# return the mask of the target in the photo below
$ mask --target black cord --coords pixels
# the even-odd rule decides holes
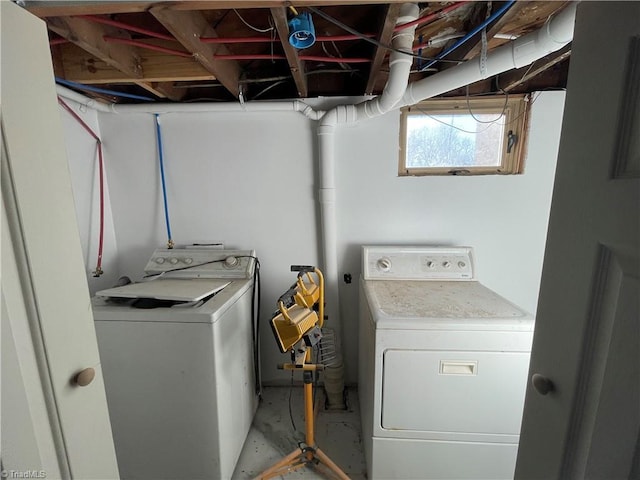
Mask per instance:
[[[256,262],[254,269],[253,287],[252,296],[252,319],[253,323],[252,328],[252,335],[254,355],[254,365],[255,387],[256,394],[261,398],[262,396],[262,389],[259,360],[260,362],[260,353],[259,346],[260,339],[259,335],[260,329],[260,324],[259,320],[261,303],[260,278],[260,263],[257,257],[254,257]]]
[[[191,265],[186,266],[164,271],[159,273],[145,275],[143,278],[147,278],[151,277],[164,275],[164,274],[173,272],[186,270],[210,264],[224,262],[227,257],[224,258],[205,262],[199,264]],[[239,255],[234,258],[251,258],[255,259],[258,264],[259,262],[257,256],[245,255]]]
[[[293,430],[295,433],[297,430],[294,420],[292,410],[292,396],[294,377],[294,372],[292,369],[291,374],[291,380],[289,393],[288,406],[289,414]]]
[[[143,278],[147,278],[161,275],[172,272],[185,270],[214,263],[217,263],[225,261],[225,259],[217,259],[219,260],[214,260],[198,264],[186,266],[164,271],[160,273],[150,274],[143,276]]]
[[[424,60],[437,60],[443,62],[455,63],[458,64],[462,61],[438,59],[434,57],[425,57],[421,55],[397,49],[390,45],[382,43],[375,39],[369,37],[343,23],[331,16],[312,6],[306,6],[307,9],[328,21],[350,33],[357,36],[361,39],[382,48],[407,55],[416,58]]]

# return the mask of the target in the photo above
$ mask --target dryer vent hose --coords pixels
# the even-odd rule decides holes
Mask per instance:
[[[326,396],[326,409],[331,410],[346,410],[344,390],[344,370],[342,356],[336,346],[338,344],[335,331],[330,328],[323,328],[322,331],[323,336],[320,342],[320,362],[326,366],[323,371],[324,385]]]

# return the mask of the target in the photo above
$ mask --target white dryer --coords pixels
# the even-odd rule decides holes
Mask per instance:
[[[359,387],[365,456],[370,479],[513,479],[523,409],[534,321],[532,316],[476,281],[472,249],[465,247],[372,247],[363,247],[363,272],[360,284]]]
[[[252,311],[255,261],[255,251],[188,249],[156,249],[145,269],[155,280],[127,285],[99,292],[93,300],[93,311],[111,421],[121,479],[226,479],[231,477],[258,404]]]

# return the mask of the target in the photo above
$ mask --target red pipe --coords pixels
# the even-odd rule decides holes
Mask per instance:
[[[217,60],[286,60],[286,56],[282,55],[262,54],[230,54],[226,55],[213,55],[213,58]]]
[[[268,37],[259,37],[201,37],[200,39],[202,43],[219,44],[253,43],[266,43],[279,42],[279,40]],[[357,40],[362,38],[356,35],[337,35],[333,36],[320,36],[316,38],[316,42],[344,41]],[[362,34],[369,38],[374,38],[375,34]]]
[[[260,54],[231,54],[227,55],[213,55],[214,59],[219,60],[286,60],[286,56],[282,55]],[[299,60],[318,61],[333,63],[366,63],[371,62],[371,59],[359,57],[350,58],[328,57],[322,56],[300,55]]]
[[[439,11],[435,12],[424,17],[419,18],[411,22],[399,25],[394,28],[394,32],[396,32],[408,28],[412,26],[417,25],[428,22],[438,19],[464,5],[470,2],[469,1],[461,1],[448,6]]]
[[[99,195],[100,201],[99,242],[96,268],[93,276],[99,277],[103,272],[102,267],[102,263],[104,239],[104,166],[102,146],[102,142],[96,133],[84,122],[80,116],[76,114],[66,102],[58,95],[58,101],[61,106],[66,109],[87,132],[96,140],[98,153],[99,165]]]
[[[325,62],[330,63],[371,63],[371,58],[356,57],[348,58],[332,57],[318,56],[302,55],[298,57],[302,60],[313,61]]]
[[[360,36],[350,34],[348,35],[321,36],[316,38],[316,41],[321,42],[340,41],[344,41],[357,40],[362,38]],[[375,38],[376,34],[362,34],[362,36],[369,38]]]
[[[261,36],[255,37],[200,37],[202,43],[223,44],[246,43],[266,43],[280,41],[271,37]],[[446,7],[441,10],[420,18],[414,21],[399,25],[394,28],[394,33],[412,26],[421,24],[436,20],[464,5],[470,2],[466,0],[452,4]],[[316,39],[317,42],[342,41],[348,41],[361,39],[361,36],[350,34],[349,35],[319,36]],[[375,38],[376,34],[363,34],[361,35],[370,38]]]
[[[141,41],[134,40],[116,37],[106,36],[102,36],[105,42],[126,44],[160,52],[178,56],[187,58],[191,58],[193,54],[186,52],[159,46],[153,45],[148,44]]]
[[[226,37],[200,37],[200,41],[203,43],[215,44],[248,43],[263,43],[274,42],[278,40],[269,37],[265,37],[257,36],[255,37],[236,37],[232,38]]]
[[[148,36],[157,38],[165,40],[176,41],[174,37],[168,35],[137,27],[121,22],[112,20],[105,18],[92,15],[80,15],[76,17],[94,22],[116,27],[135,32],[143,34]]]

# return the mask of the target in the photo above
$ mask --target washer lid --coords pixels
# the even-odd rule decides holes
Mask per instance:
[[[196,301],[213,294],[221,290],[229,284],[229,280],[220,279],[186,278],[184,279],[162,278],[151,281],[131,284],[119,287],[112,288],[96,292],[97,296],[107,297],[130,298],[147,298],[161,300],[168,300],[188,302]]]
[[[408,281],[386,280],[365,280],[364,287],[377,329],[442,329],[487,330],[524,330],[529,331],[533,329],[533,320],[532,316],[478,282],[474,281],[461,282],[457,281]]]

